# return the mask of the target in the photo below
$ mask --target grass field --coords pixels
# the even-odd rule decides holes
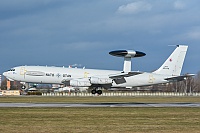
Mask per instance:
[[[86,132],[84,133],[92,132],[90,133],[97,132],[114,133],[118,132],[143,133],[141,132],[150,133],[178,133],[176,132],[185,133],[191,132],[194,133],[200,133],[200,108],[193,108],[183,107],[177,108],[173,107],[167,108],[150,108],[152,107],[144,108],[118,107],[110,108],[112,107],[96,108],[77,107],[69,108],[8,108],[0,108],[0,132],[5,133],[52,133],[75,132]],[[118,102],[147,103],[200,103],[200,97],[36,97],[24,97],[0,97],[0,102],[7,103],[15,102],[16,103],[22,102],[23,103],[27,102],[36,103],[101,103]]]
[[[0,108],[0,132],[5,133],[45,133],[78,132],[92,133],[95,132],[108,132],[112,133],[121,132],[135,132],[139,133],[142,132],[149,133],[147,132],[160,133],[178,133],[176,132],[185,133],[196,133],[200,132],[200,108]]]
[[[143,97],[145,96],[139,97],[105,97],[101,96],[87,97],[71,97],[63,96],[53,97],[35,96],[27,96],[11,97],[13,96],[7,97],[3,96],[1,97],[0,98],[0,102],[3,103],[107,103],[111,102],[122,103],[126,102],[139,103],[199,103],[200,101],[200,97],[153,97]]]

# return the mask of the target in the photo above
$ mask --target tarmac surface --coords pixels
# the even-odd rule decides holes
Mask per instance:
[[[52,107],[50,108],[55,107],[200,107],[200,103],[0,103],[0,108],[3,107]]]

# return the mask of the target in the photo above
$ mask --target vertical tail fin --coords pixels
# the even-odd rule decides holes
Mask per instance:
[[[154,73],[159,74],[171,75],[176,76],[180,76],[181,72],[185,57],[188,47],[189,46],[181,45],[177,45],[177,47],[174,51],[164,63],[159,69],[154,72]]]

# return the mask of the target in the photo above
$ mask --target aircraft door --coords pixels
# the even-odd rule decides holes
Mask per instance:
[[[25,78],[26,71],[25,67],[21,67],[20,70],[20,75],[24,77],[25,80]]]

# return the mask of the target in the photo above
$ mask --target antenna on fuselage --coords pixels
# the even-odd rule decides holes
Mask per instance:
[[[110,55],[120,57],[124,57],[124,63],[123,72],[131,72],[131,58],[141,57],[147,55],[144,53],[139,51],[129,50],[115,50],[117,51],[113,51],[109,52]]]

